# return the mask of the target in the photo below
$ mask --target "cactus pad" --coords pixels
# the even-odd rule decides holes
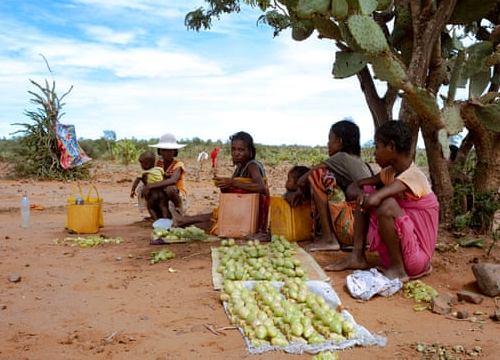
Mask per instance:
[[[365,51],[372,54],[376,54],[388,49],[387,41],[383,32],[379,25],[370,17],[365,15],[353,15],[348,18],[348,26],[351,33],[357,44]]]
[[[466,49],[467,58],[461,70],[461,77],[464,79],[470,78],[475,74],[484,70],[487,57],[493,53],[493,43],[489,41],[483,41],[474,44],[470,46]]]
[[[300,20],[292,23],[292,38],[297,41],[302,41],[306,39],[313,33],[314,29],[314,28],[313,24],[311,20]]]
[[[471,98],[475,96],[481,96],[481,95],[487,87],[489,85],[490,79],[490,70],[486,69],[473,75],[470,79],[469,90],[469,98]]]
[[[320,16],[315,16],[313,19],[313,24],[321,36],[328,38],[338,40],[342,38],[339,27],[333,21],[328,18]]]
[[[378,4],[376,10],[380,11],[384,11],[385,10],[392,4],[392,0],[378,0]]]
[[[331,10],[332,16],[336,19],[343,19],[347,17],[348,13],[348,4],[346,0],[332,0],[331,5]]]
[[[367,62],[367,57],[360,53],[356,52],[339,51],[341,52],[336,52],[336,54],[333,72],[334,77],[340,79],[349,77],[357,73],[366,66]]]
[[[457,103],[453,105],[444,107],[441,112],[443,121],[444,121],[445,125],[448,135],[455,135],[462,131],[464,127],[464,122],[460,114],[460,107]]]
[[[394,88],[401,88],[404,83],[408,80],[406,72],[405,65],[395,56],[390,52],[371,57],[371,61],[375,75],[379,80],[386,81]]]
[[[454,9],[450,19],[450,23],[455,24],[468,24],[475,21],[487,16],[489,12],[493,10],[500,1],[498,0],[479,1],[477,0],[462,0],[457,2]]]
[[[494,104],[484,105],[486,106],[476,107],[475,111],[476,115],[484,127],[499,134],[500,130],[500,102],[498,102]]]
[[[373,13],[377,8],[378,4],[378,0],[355,0],[357,10],[362,14],[365,15],[369,15]]]
[[[435,96],[427,90],[423,88],[416,87],[413,92],[406,93],[406,97],[412,108],[418,115],[425,118],[431,122],[435,126],[439,128],[443,127],[439,108],[438,108]]]
[[[295,9],[298,17],[303,19],[310,18],[315,14],[326,15],[329,13],[330,8],[331,4],[331,0],[299,0]]]

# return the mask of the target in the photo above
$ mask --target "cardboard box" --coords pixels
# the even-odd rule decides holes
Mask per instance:
[[[225,193],[221,193],[219,198],[218,221],[218,235],[225,237],[235,237],[233,238],[243,237],[255,233],[257,230],[259,210],[259,194],[247,194]]]

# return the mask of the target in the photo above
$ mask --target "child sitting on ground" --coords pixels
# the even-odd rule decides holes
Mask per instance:
[[[398,278],[403,282],[426,275],[431,271],[431,262],[437,238],[439,214],[439,204],[424,173],[415,165],[411,154],[412,138],[410,130],[407,125],[400,121],[390,121],[383,124],[375,133],[375,159],[382,169],[377,175],[358,181],[352,185],[352,191],[357,193],[357,208],[355,213],[354,246],[353,252],[342,261],[328,266],[327,270],[338,271],[348,269],[360,269],[369,267],[365,254],[366,241],[368,241],[369,249],[378,252],[386,276],[390,278]]]
[[[304,203],[309,202],[311,198],[311,194],[309,185],[306,181],[301,187],[298,183],[299,178],[310,170],[308,167],[296,165],[290,169],[287,176],[287,180],[285,185],[286,191],[283,196],[288,203],[293,207],[295,207]]]
[[[156,158],[154,154],[150,151],[145,151],[139,156],[139,161],[143,170],[141,176],[137,177],[133,183],[130,195],[131,199],[135,196],[137,187],[141,182],[145,185],[157,183],[164,180],[164,172],[163,168],[155,166]],[[167,218],[169,213],[168,210],[168,201],[167,196],[163,188],[156,188],[150,190],[144,197],[146,201],[147,208],[153,221],[161,218]]]

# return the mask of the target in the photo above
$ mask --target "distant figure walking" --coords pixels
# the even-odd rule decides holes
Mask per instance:
[[[217,157],[220,150],[220,148],[218,147],[214,147],[210,154],[212,168],[213,170],[213,176],[216,177],[217,163]]]
[[[203,151],[198,154],[197,161],[198,165],[197,169],[196,178],[197,181],[200,181],[200,175],[203,168],[204,163],[207,161],[209,156],[207,152]]]

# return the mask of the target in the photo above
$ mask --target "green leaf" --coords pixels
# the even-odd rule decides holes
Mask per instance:
[[[366,56],[358,52],[354,52],[340,51],[336,52],[336,56],[334,65],[333,72],[334,77],[340,79],[349,77],[358,73],[362,69],[366,66],[367,62]]]

